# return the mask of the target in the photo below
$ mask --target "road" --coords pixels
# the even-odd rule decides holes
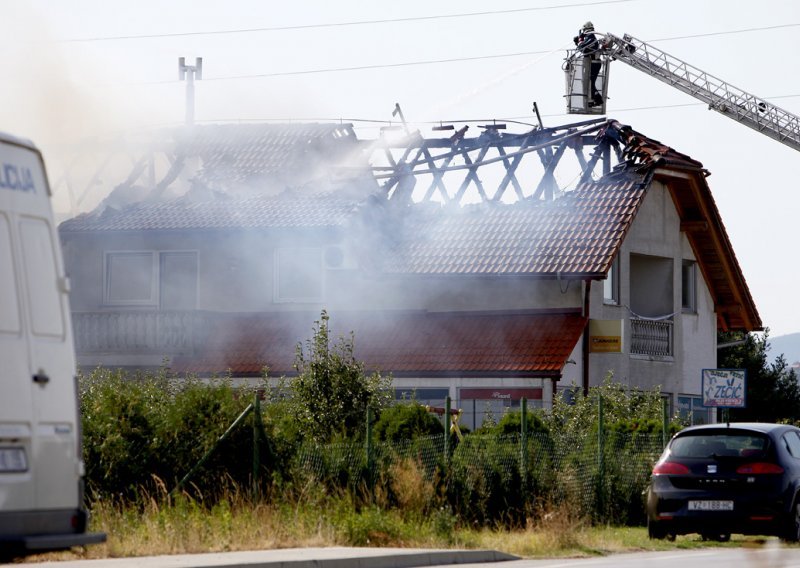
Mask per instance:
[[[521,560],[491,564],[476,564],[460,565],[459,568],[473,568],[489,566],[500,568],[640,568],[644,566],[648,568],[780,568],[800,568],[800,548],[784,548],[776,541],[759,548],[726,548],[683,550],[674,550],[663,552],[631,553],[617,554],[599,558],[576,559]]]
[[[219,553],[114,559],[36,563],[36,568],[409,568],[422,566],[443,568],[457,565],[461,568],[493,567],[498,568],[639,568],[644,566],[650,568],[800,568],[800,547],[784,548],[775,540],[762,547],[718,548],[616,554],[603,557],[576,559],[501,560],[509,556],[494,551],[480,550],[461,551],[445,550],[359,548],[338,547]]]

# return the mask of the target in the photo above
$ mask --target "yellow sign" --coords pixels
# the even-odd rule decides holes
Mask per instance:
[[[590,352],[597,353],[622,353],[622,324],[621,320],[599,320],[591,319],[589,325],[589,342]]]

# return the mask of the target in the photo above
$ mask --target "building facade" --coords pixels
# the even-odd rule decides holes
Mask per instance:
[[[354,337],[355,354],[370,369],[392,374],[397,399],[412,397],[439,406],[448,395],[463,412],[463,423],[474,429],[489,413],[497,417],[526,397],[532,406],[548,407],[559,390],[595,386],[607,377],[631,387],[660,388],[673,407],[702,422],[711,418],[699,403],[701,370],[716,367],[716,331],[762,327],[699,163],[627,128],[609,130],[629,157],[597,181],[587,180],[555,200],[521,199],[511,203],[490,201],[456,207],[394,199],[382,194],[364,167],[335,184],[306,180],[301,188],[272,182],[270,191],[257,192],[258,183],[277,173],[261,168],[256,177],[236,174],[243,149],[208,144],[192,189],[176,197],[107,206],[64,222],[60,228],[67,270],[73,282],[71,298],[79,365],[151,369],[166,364],[175,372],[248,378],[292,376],[296,346],[311,337],[314,323],[326,309],[334,334]],[[350,138],[332,135],[340,125],[296,131],[287,151],[296,170],[310,133],[333,144],[352,144]],[[250,190],[214,195],[227,176]],[[308,159],[316,171],[326,166],[327,152],[317,152]],[[269,147],[274,138],[268,128],[260,130],[260,143]]]

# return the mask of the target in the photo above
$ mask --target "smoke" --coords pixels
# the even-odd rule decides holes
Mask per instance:
[[[0,91],[0,130],[33,141],[43,152],[54,191],[54,204],[57,211],[64,211],[75,206],[76,195],[69,196],[69,188],[59,182],[70,168],[91,170],[94,166],[86,163],[85,142],[130,128],[139,122],[148,110],[141,107],[141,101],[131,97],[121,73],[90,56],[84,45],[62,42],[51,33],[46,15],[28,3],[15,3],[14,9],[4,13],[4,37],[0,42],[0,68],[4,86]],[[77,177],[83,180],[89,178],[82,172]],[[89,156],[90,163],[98,161]]]

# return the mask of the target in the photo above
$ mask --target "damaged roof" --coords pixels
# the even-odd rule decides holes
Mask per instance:
[[[176,131],[176,154],[199,157],[203,164],[198,177],[211,186],[224,186],[237,183],[247,183],[253,180],[279,175],[286,176],[294,171],[307,172],[315,164],[335,161],[354,148],[357,140],[350,124],[221,124],[195,126],[190,132],[183,129]]]
[[[318,227],[348,227],[359,250],[374,257],[368,265],[390,274],[449,275],[519,275],[604,279],[643,201],[652,179],[665,182],[715,303],[719,329],[759,330],[763,326],[706,180],[707,173],[700,162],[615,121],[608,121],[600,135],[620,143],[625,167],[598,180],[586,182],[552,202],[524,198],[511,205],[488,201],[459,209],[395,204],[373,191],[338,191],[312,195],[313,187],[244,199],[193,200],[187,196],[172,201],[140,203],[80,216],[60,224],[61,235],[110,231],[231,230],[246,228],[301,230]],[[241,125],[245,142],[232,140],[237,126],[227,128],[202,130],[193,142],[209,170],[225,171],[228,162],[245,171],[266,172],[289,163],[304,164],[314,140],[337,140],[339,125],[310,125],[307,132],[299,125]]]
[[[329,323],[331,338],[355,336],[355,359],[364,362],[368,370],[399,376],[435,377],[449,375],[491,377],[559,377],[564,365],[585,327],[586,319],[578,313],[512,313],[500,312],[478,313],[384,312],[333,312]],[[170,366],[174,372],[206,375],[229,371],[238,376],[259,376],[267,366],[271,376],[295,375],[293,354],[298,343],[307,341],[314,334],[311,323],[320,317],[310,312],[273,312],[250,314],[214,314],[203,327],[204,338],[195,354],[175,358]]]
[[[605,179],[597,183],[584,183],[555,201],[528,200],[509,205],[494,203],[466,206],[456,212],[441,210],[436,214],[412,220],[408,233],[412,235],[387,262],[383,268],[386,272],[421,274],[519,274],[604,276],[608,269],[643,200],[647,187],[644,176],[632,173]]]
[[[142,202],[130,205],[121,209],[107,208],[100,213],[85,213],[60,223],[59,232],[66,233],[125,231],[267,228],[337,227],[344,224],[351,216],[355,208],[354,201],[332,193],[314,194],[310,195],[287,192],[277,196],[261,196],[244,199],[227,198],[199,201],[183,198],[165,202]]]

